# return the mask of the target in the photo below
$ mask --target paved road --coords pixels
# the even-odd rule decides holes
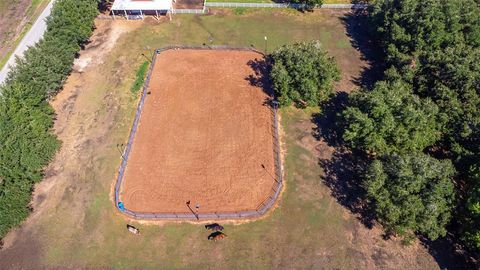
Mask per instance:
[[[14,52],[9,59],[0,72],[0,84],[2,84],[6,78],[10,69],[15,63],[15,56],[22,57],[25,51],[28,47],[33,45],[39,41],[42,37],[47,28],[45,19],[50,15],[53,4],[56,0],[52,0],[47,6],[37,19],[31,28],[21,41],[16,48]]]

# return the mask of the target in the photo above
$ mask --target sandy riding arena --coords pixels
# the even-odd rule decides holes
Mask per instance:
[[[269,95],[255,83],[259,76],[250,63],[263,60],[263,55],[252,51],[222,50],[171,49],[161,52],[157,57],[152,73],[138,129],[133,141],[120,191],[119,199],[128,210],[140,213],[219,213],[256,210],[271,196],[276,177],[275,168],[273,114],[269,102]],[[190,201],[190,208],[186,205],[186,201]]]

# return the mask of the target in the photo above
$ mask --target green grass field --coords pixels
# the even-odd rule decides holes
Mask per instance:
[[[217,267],[221,269],[270,269],[280,266],[287,268],[294,266],[301,268],[310,268],[321,260],[316,253],[327,252],[332,255],[327,265],[344,269],[355,268],[357,258],[348,256],[348,250],[344,250],[342,246],[334,243],[347,243],[347,235],[337,233],[353,230],[353,219],[346,219],[340,214],[344,211],[328,197],[326,188],[318,185],[318,176],[321,172],[320,168],[314,165],[315,158],[309,151],[295,143],[295,137],[300,133],[292,126],[296,121],[308,119],[309,115],[295,110],[285,110],[283,123],[287,128],[287,146],[289,153],[286,158],[287,187],[279,206],[269,218],[242,225],[225,225],[225,232],[229,237],[224,241],[213,244],[206,240],[208,234],[202,225],[176,224],[165,225],[161,227],[138,225],[143,234],[139,237],[128,234],[124,228],[125,222],[115,214],[106,190],[99,191],[87,209],[84,229],[64,238],[50,240],[48,258],[53,265],[58,266],[72,264],[76,265],[85,263],[89,267],[111,266],[115,269],[133,269],[140,266],[144,269],[209,269]],[[62,231],[60,220],[55,219],[52,233]],[[88,230],[101,237],[88,237]],[[299,176],[297,172],[305,172]]]
[[[29,260],[47,268],[90,269],[370,269],[375,266],[384,269],[433,269],[436,264],[425,249],[404,249],[398,242],[382,240],[379,230],[368,230],[334,199],[321,179],[322,172],[314,146],[319,143],[312,136],[311,114],[319,110],[303,111],[291,108],[281,110],[286,151],[285,162],[286,188],[276,209],[266,218],[240,225],[225,224],[226,239],[216,243],[207,241],[208,234],[202,225],[173,223],[150,225],[134,222],[142,232],[138,237],[127,232],[125,219],[117,213],[111,200],[111,192],[121,158],[115,145],[126,140],[133,118],[138,96],[130,91],[138,68],[145,60],[141,53],[170,44],[201,45],[213,37],[213,44],[225,44],[235,46],[254,46],[263,50],[265,34],[269,37],[268,50],[293,41],[318,39],[327,50],[337,58],[347,83],[361,71],[360,55],[350,44],[341,19],[343,15],[338,11],[303,13],[284,10],[250,10],[241,16],[221,10],[215,15],[202,16],[176,15],[171,22],[133,22],[142,25],[121,37],[108,55],[98,66],[88,68],[82,75],[72,75],[68,89],[78,87],[78,92],[74,92],[71,116],[64,116],[65,112],[59,112],[59,119],[68,119],[68,124],[61,125],[60,139],[64,139],[63,150],[51,169],[59,176],[52,176],[57,186],[50,192],[55,199],[49,198],[41,205],[46,209],[28,225],[29,231],[6,253],[11,259],[30,246]],[[80,147],[81,155],[72,157],[71,152]],[[105,20],[104,24],[117,24]]]

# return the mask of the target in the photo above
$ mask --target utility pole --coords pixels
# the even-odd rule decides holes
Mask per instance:
[[[267,36],[264,37],[265,43],[265,54],[268,54],[267,48],[268,44],[268,40]]]

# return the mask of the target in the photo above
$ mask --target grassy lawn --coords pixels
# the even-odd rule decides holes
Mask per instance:
[[[311,114],[319,110],[303,111],[291,108],[281,111],[286,151],[285,161],[286,187],[277,207],[267,218],[240,225],[225,224],[226,239],[216,243],[207,241],[208,234],[202,225],[172,223],[152,225],[132,222],[141,229],[141,236],[130,235],[125,228],[127,220],[117,213],[111,200],[111,190],[121,159],[115,145],[127,138],[139,95],[131,92],[137,70],[145,60],[141,54],[168,44],[203,44],[213,37],[213,44],[226,44],[234,46],[253,46],[264,49],[264,35],[269,36],[268,51],[282,44],[303,40],[318,39],[327,50],[337,58],[347,84],[360,72],[362,63],[358,52],[351,46],[338,12],[316,12],[304,14],[285,10],[251,10],[241,15],[233,15],[231,10],[218,10],[216,15],[201,16],[177,15],[169,22],[131,22],[139,25],[136,29],[121,36],[110,53],[96,66],[89,67],[82,74],[74,73],[68,80],[64,95],[70,90],[72,101],[65,97],[66,105],[59,106],[57,128],[64,143],[61,152],[52,166],[51,179],[55,184],[42,206],[45,210],[27,227],[31,228],[23,241],[18,241],[18,252],[23,252],[21,247],[39,246],[28,255],[30,261],[36,261],[47,268],[90,269],[373,269],[431,269],[437,266],[425,249],[415,247],[403,248],[395,241],[384,241],[378,231],[367,229],[334,199],[321,179],[323,171],[318,162],[316,147],[319,143],[312,135]],[[125,24],[129,22],[101,21],[104,25]],[[6,257],[16,252],[15,246],[6,250]]]
[[[5,42],[0,43],[0,48],[7,48],[7,50],[0,50],[0,69],[3,67],[17,46],[29,30],[37,18],[41,13],[50,1],[51,0],[31,0],[30,4],[26,10],[21,7],[16,7],[17,9],[22,10],[24,16],[13,16],[10,18],[13,25],[20,22],[23,17],[25,24],[21,29],[19,33],[11,33],[17,37],[13,39],[9,37],[5,39]],[[12,0],[2,0],[0,3],[0,17],[5,12],[7,7],[11,7],[12,5],[16,5],[20,1]]]
[[[337,243],[348,243],[348,234],[341,233],[353,229],[353,219],[345,219],[342,214],[344,210],[327,196],[329,190],[318,184],[320,169],[315,162],[315,157],[306,149],[296,144],[295,137],[301,134],[293,126],[295,122],[308,120],[309,115],[296,110],[285,110],[283,123],[287,128],[287,145],[289,152],[286,158],[287,188],[279,207],[269,218],[242,225],[225,225],[225,233],[229,236],[226,240],[215,244],[205,240],[208,234],[202,225],[180,224],[172,224],[161,226],[144,226],[137,224],[142,231],[142,236],[136,237],[128,234],[125,230],[125,222],[111,211],[115,211],[108,199],[108,190],[97,190],[95,198],[86,209],[86,231],[77,231],[71,235],[49,240],[48,260],[53,266],[80,265],[84,263],[89,267],[109,266],[118,269],[133,269],[140,266],[144,269],[270,269],[278,267],[290,268],[294,266],[300,268],[311,268],[318,264],[330,268],[353,269],[360,258],[349,257],[349,251]],[[55,218],[50,225],[57,234],[64,223]],[[324,257],[317,256],[324,253],[331,254],[327,263]],[[89,236],[88,231],[93,231],[96,237]]]

